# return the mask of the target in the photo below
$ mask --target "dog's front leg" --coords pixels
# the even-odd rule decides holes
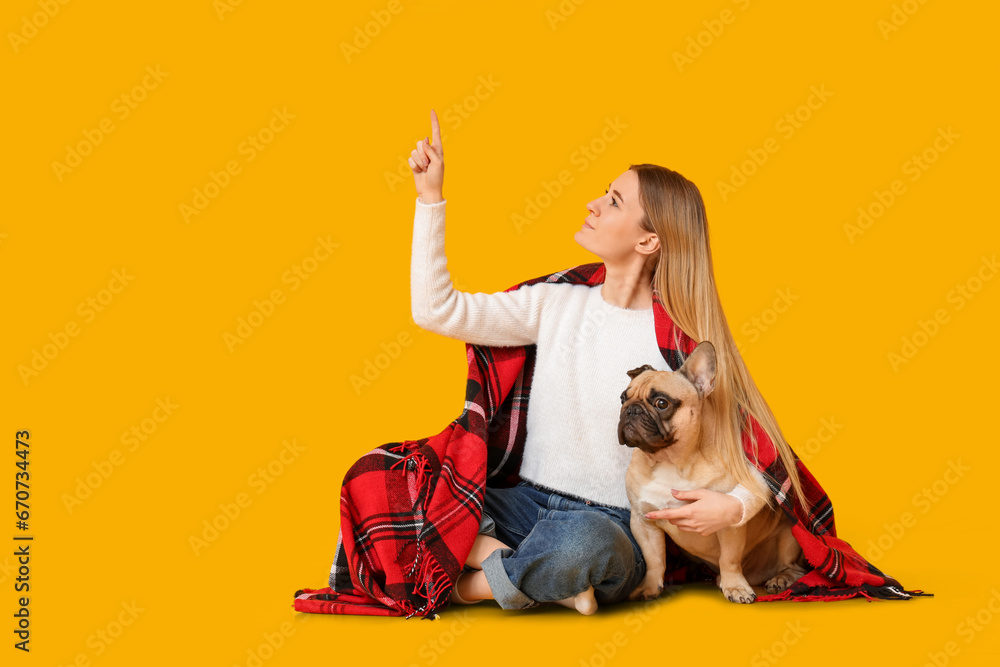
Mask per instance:
[[[764,586],[767,592],[774,594],[785,590],[795,581],[807,573],[801,564],[802,558],[801,548],[792,533],[790,526],[783,526],[778,535],[778,555],[777,574],[766,582]]]
[[[742,561],[746,538],[746,525],[738,527],[731,527],[718,531],[720,547],[719,568],[720,572],[717,582],[724,595],[729,601],[741,603],[749,603],[755,601],[756,595],[744,576],[742,570]]]
[[[640,548],[646,564],[646,572],[643,581],[629,596],[629,600],[646,600],[658,597],[662,591],[666,565],[666,534],[650,520],[639,514],[633,509],[630,522],[631,530]]]

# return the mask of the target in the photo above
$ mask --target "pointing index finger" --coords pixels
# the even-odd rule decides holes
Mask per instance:
[[[441,144],[440,128],[436,112],[432,108],[431,113],[432,137],[433,147],[440,151],[442,149]]]

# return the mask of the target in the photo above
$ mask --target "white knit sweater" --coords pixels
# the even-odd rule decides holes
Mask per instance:
[[[416,199],[411,270],[411,303],[413,320],[424,329],[469,343],[492,346],[515,346],[536,344],[536,359],[526,418],[526,436],[520,473],[522,479],[605,505],[630,508],[624,481],[633,450],[618,443],[617,429],[622,393],[631,380],[625,372],[646,363],[659,370],[670,370],[657,346],[652,309],[630,310],[608,304],[601,295],[602,287],[567,283],[538,283],[509,292],[467,293],[454,290],[445,255],[445,201],[427,205]]]

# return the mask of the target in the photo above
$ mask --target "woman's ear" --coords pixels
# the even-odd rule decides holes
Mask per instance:
[[[659,240],[657,235],[653,233],[650,233],[640,239],[635,248],[637,252],[650,255],[658,255],[660,248]]]

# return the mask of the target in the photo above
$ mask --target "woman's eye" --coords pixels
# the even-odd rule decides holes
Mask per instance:
[[[614,196],[612,196],[612,205],[617,207],[617,204],[615,203]],[[607,194],[609,191],[606,189],[605,193]]]

